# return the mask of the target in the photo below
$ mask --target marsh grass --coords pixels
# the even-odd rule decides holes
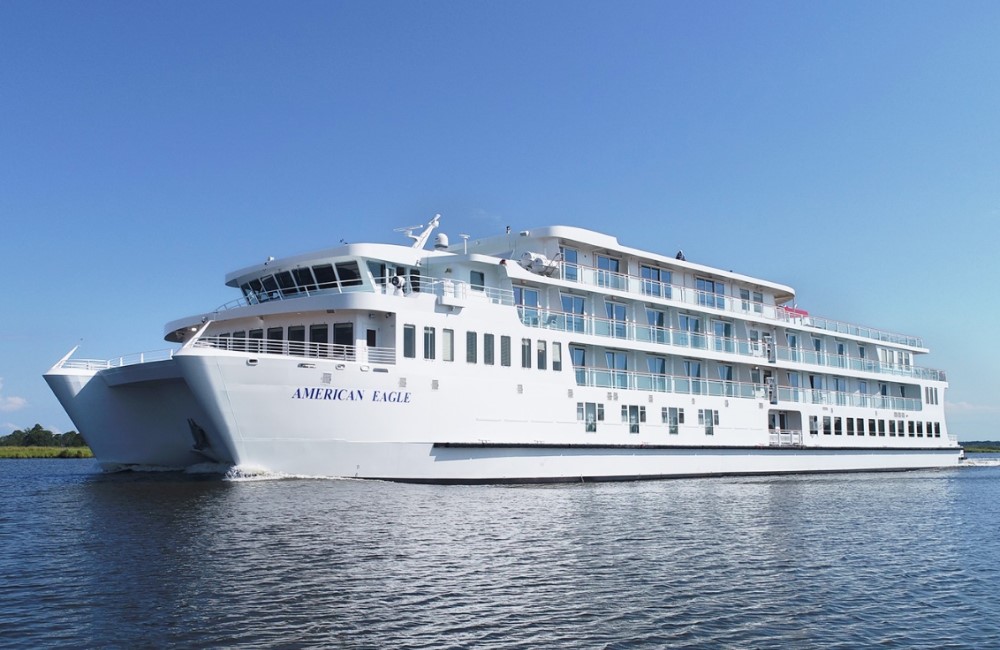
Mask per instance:
[[[93,454],[89,447],[51,447],[29,446],[24,447],[18,446],[0,446],[0,458],[29,458],[33,459],[44,458],[92,458]]]

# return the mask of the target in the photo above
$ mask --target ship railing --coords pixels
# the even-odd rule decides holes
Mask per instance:
[[[769,442],[770,446],[788,446],[797,447],[802,446],[803,431],[796,429],[769,429]]]
[[[125,355],[112,359],[105,360],[89,359],[67,359],[58,367],[63,368],[89,370],[99,370],[167,360],[172,358],[175,349],[162,349]]]
[[[391,365],[396,363],[395,348],[333,344],[298,341],[221,336],[222,337],[202,337],[193,343],[194,347],[218,349],[237,352],[338,360],[363,363]]]
[[[753,315],[763,319],[788,323],[890,343],[923,348],[922,338],[810,315],[800,310],[765,303],[641,277],[594,267],[559,261],[559,276],[564,280],[621,292],[635,294],[744,315]]]
[[[421,291],[429,293],[444,298],[453,297],[462,300],[484,300],[494,304],[505,305],[514,305],[514,294],[512,290],[503,289],[456,280],[444,279],[429,280],[425,279],[421,281]]]
[[[654,373],[645,373],[623,370],[574,366],[576,385],[603,388],[752,399],[768,399],[772,404],[789,403],[814,404],[863,407],[900,411],[922,411],[922,402],[918,399],[876,395],[864,395],[839,391],[780,386],[772,388],[765,384]]]
[[[945,381],[944,371],[909,365],[884,364],[878,361],[841,355],[831,355],[804,349],[767,345],[760,341],[746,340],[728,336],[635,323],[629,320],[600,318],[588,315],[546,310],[535,307],[518,306],[519,317],[524,324],[532,327],[584,334],[629,341],[657,343],[696,350],[708,350],[758,358],[764,361],[773,350],[777,359],[806,364],[906,377]]]

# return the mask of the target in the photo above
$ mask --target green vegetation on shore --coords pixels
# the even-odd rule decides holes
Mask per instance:
[[[22,447],[0,446],[0,459],[17,459],[60,458],[93,458],[93,454],[89,447],[74,447],[70,448],[58,447],[48,447],[32,446]]]
[[[960,443],[967,453],[1000,453],[1000,441],[969,441]]]
[[[43,428],[39,423],[30,428],[23,430],[15,430],[9,435],[0,437],[0,458],[92,458],[93,454],[80,434],[74,431],[67,432],[63,434],[57,434]]]

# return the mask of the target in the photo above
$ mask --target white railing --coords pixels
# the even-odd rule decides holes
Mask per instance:
[[[519,315],[523,324],[533,327],[605,337],[629,341],[650,342],[690,349],[716,351],[766,360],[768,351],[764,343],[698,332],[638,324],[632,321],[600,318],[592,316],[552,311],[529,307],[518,307]],[[945,381],[944,371],[908,365],[884,364],[877,361],[840,355],[834,355],[796,348],[774,346],[777,358],[787,361],[833,368],[849,368],[854,370],[888,375]]]
[[[849,406],[905,411],[922,411],[922,402],[918,399],[873,395],[866,395],[821,389],[808,389],[784,386],[769,387],[763,384],[710,379],[706,378],[635,372],[574,366],[575,378],[578,386],[696,395],[717,396],[750,399],[767,399],[773,404],[792,403]]]
[[[109,368],[126,366],[152,362],[168,360],[172,358],[175,349],[163,349],[150,351],[131,354],[108,360],[84,359],[67,359],[58,367],[63,368],[91,370],[101,370]]]
[[[193,342],[193,347],[221,349],[238,352],[339,360],[363,363],[370,363],[391,365],[396,363],[395,348],[375,347],[281,340],[274,340],[238,337],[203,337]]]
[[[924,347],[921,338],[809,315],[797,310],[704,291],[582,265],[559,262],[561,279],[602,288],[689,304],[721,311],[745,315],[754,314],[761,318],[783,322],[793,322],[803,326],[880,341],[917,347]]]
[[[793,429],[784,430],[780,429],[771,429],[769,432],[769,444],[772,446],[802,446],[802,431]]]

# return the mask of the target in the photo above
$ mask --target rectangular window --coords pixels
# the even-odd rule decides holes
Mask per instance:
[[[522,368],[531,368],[531,355],[532,351],[531,346],[531,339],[527,338],[523,338],[521,352],[522,350]]]
[[[539,321],[539,291],[521,286],[514,286],[514,303],[517,307],[518,313],[522,322],[528,325],[538,325]]]
[[[309,356],[327,356],[329,352],[329,325],[325,324],[312,324],[309,328],[309,344],[307,348]]]
[[[450,362],[454,360],[454,331],[451,329],[442,329],[442,361]]]
[[[684,410],[674,407],[664,407],[662,410],[661,415],[663,422],[669,424],[668,434],[678,434],[679,430],[679,424],[684,423]]]
[[[436,358],[436,344],[435,327],[424,327],[423,345],[424,345],[423,355],[424,359],[432,360]]]
[[[818,416],[809,416],[809,430],[811,435],[818,435],[819,431]]]
[[[889,436],[894,438],[896,435],[896,420],[889,420],[888,424]]]
[[[846,418],[846,434],[850,436],[854,436],[854,418]]]
[[[834,418],[834,435],[842,435],[842,418],[838,416]]]
[[[494,365],[494,358],[495,338],[493,334],[489,333],[485,333],[483,336],[483,362],[487,365]]]
[[[921,421],[917,421],[916,424],[916,429],[917,437],[923,437],[923,422]]]
[[[578,250],[565,247],[560,247],[560,252],[562,260],[563,275],[563,279],[570,281],[576,281],[578,278]]]
[[[910,437],[914,437],[915,435],[915,425],[914,421],[910,420],[909,422],[908,420],[908,436]]]
[[[505,367],[511,366],[511,337],[502,335],[500,349],[501,347],[501,365]]]
[[[832,420],[830,416],[823,416],[823,431],[824,435],[832,435]]]
[[[936,437],[940,437],[940,422],[935,422],[934,425],[934,436]]]
[[[339,277],[341,286],[345,287],[362,285],[362,282],[357,261],[350,261],[336,264],[336,272]]]
[[[869,419],[868,422],[868,430],[871,435],[875,435],[876,429],[876,423],[875,419]]]
[[[466,350],[467,362],[474,364],[478,362],[478,355],[477,344],[478,336],[477,332],[469,331],[466,338]]]
[[[885,420],[879,420],[878,429],[878,435],[884,437],[885,435],[886,426],[885,424]]]
[[[647,295],[670,298],[671,294],[670,282],[671,280],[671,272],[660,268],[642,265],[640,271],[642,292]]]
[[[332,264],[325,264],[312,267],[319,289],[334,288],[338,286],[337,280]]]
[[[282,327],[269,327],[267,330],[267,348],[270,353],[281,354],[283,348],[284,328]]]
[[[585,426],[585,432],[597,432],[596,403],[586,403]]]
[[[300,291],[312,291],[316,289],[316,281],[314,280],[312,272],[309,267],[304,267],[291,270]]]
[[[862,437],[865,433],[864,424],[864,418],[856,418],[857,428],[857,434]]]
[[[619,289],[623,288],[623,279],[620,273],[620,268],[621,260],[607,256],[598,254],[596,255],[597,267],[597,280],[598,286]]]
[[[537,367],[539,370],[543,370],[547,369],[547,346],[545,341],[538,340],[537,343],[536,353],[537,351]]]
[[[699,409],[699,425],[705,426],[705,435],[714,435],[714,427],[719,424],[719,418],[718,411],[711,409]]]
[[[725,286],[722,282],[704,278],[696,278],[696,287],[698,304],[705,306],[721,309],[725,309]]]
[[[562,371],[561,350],[561,342],[554,342],[552,350],[552,369],[555,371]]]
[[[474,271],[470,271],[470,284],[472,290],[481,292],[485,290],[485,277],[484,272],[472,270]]]
[[[287,335],[290,354],[301,356],[305,354],[305,327],[301,325],[288,326]]]
[[[251,352],[262,352],[263,347],[262,343],[263,337],[263,329],[250,329],[248,337],[248,350]]]

